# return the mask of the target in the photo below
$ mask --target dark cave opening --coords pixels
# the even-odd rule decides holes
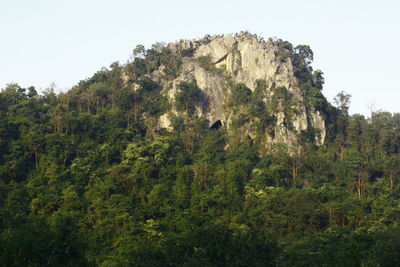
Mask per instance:
[[[218,129],[222,126],[222,122],[219,120],[218,120],[213,124],[212,125],[210,128],[211,129],[217,130]]]

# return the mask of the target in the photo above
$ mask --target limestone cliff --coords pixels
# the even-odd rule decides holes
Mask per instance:
[[[326,136],[325,122],[321,113],[306,96],[302,83],[295,74],[293,60],[286,48],[282,48],[276,40],[265,40],[249,33],[241,33],[227,35],[207,36],[200,40],[184,40],[166,45],[175,55],[182,55],[179,70],[173,79],[165,79],[163,65],[150,75],[162,84],[170,103],[174,103],[179,83],[195,81],[202,92],[203,97],[195,112],[197,116],[207,119],[210,126],[219,120],[228,132],[237,131],[258,140],[265,145],[281,142],[295,144],[302,134],[311,130],[315,131],[313,137],[317,144],[323,144]],[[262,117],[252,116],[251,112],[253,103],[237,105],[232,100],[234,92],[233,88],[239,84],[244,85],[251,90],[252,94],[257,94],[263,103],[261,108],[266,110],[268,120]],[[171,129],[171,116],[180,114],[177,110],[173,108],[159,118],[159,127]],[[238,117],[244,118],[239,124],[237,121]]]

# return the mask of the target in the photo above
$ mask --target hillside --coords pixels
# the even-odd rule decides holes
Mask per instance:
[[[140,45],[134,49],[132,59],[125,64],[114,63],[82,81],[67,92],[57,94],[51,88],[39,95],[34,87],[23,88],[16,84],[10,84],[0,92],[0,266],[362,266],[397,266],[399,261],[400,155],[400,113],[375,112],[369,117],[348,114],[350,96],[342,92],[338,94],[333,107],[322,94],[324,80],[322,71],[312,69],[313,53],[308,45],[294,46],[287,41],[263,38],[243,32],[236,34],[209,36],[196,40],[183,40],[169,44],[158,43],[147,49]]]

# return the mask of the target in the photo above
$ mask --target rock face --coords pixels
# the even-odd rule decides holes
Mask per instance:
[[[241,131],[252,138],[257,138],[266,145],[282,142],[290,144],[295,144],[301,134],[311,128],[316,131],[315,142],[320,145],[324,143],[326,132],[324,119],[319,111],[311,105],[305,102],[305,95],[301,88],[299,80],[295,75],[291,58],[280,59],[279,55],[280,49],[272,39],[268,41],[248,33],[208,36],[201,40],[185,40],[167,45],[176,54],[189,49],[193,49],[191,55],[182,57],[182,64],[177,77],[169,81],[162,81],[170,102],[173,103],[177,90],[177,86],[182,82],[196,81],[197,85],[203,92],[204,100],[196,111],[197,116],[205,118],[209,121],[210,126],[219,120],[228,131],[237,130],[233,125],[234,119],[242,113],[246,113],[246,108],[232,106],[232,86],[239,84],[245,84],[254,94],[258,83],[263,82],[264,88],[262,99],[271,116],[273,123],[270,123],[268,131],[255,130],[256,124],[261,120],[257,118],[251,118],[240,126]],[[291,113],[287,111],[287,100],[277,97],[276,88],[286,89],[289,95]],[[168,114],[163,115],[159,120],[160,127],[171,128],[170,116],[179,112],[173,111]]]

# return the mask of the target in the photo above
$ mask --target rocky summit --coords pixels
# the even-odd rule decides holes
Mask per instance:
[[[321,92],[323,82],[322,71],[314,71],[310,65],[313,59],[313,54],[310,48],[304,45],[294,47],[288,42],[271,38],[267,40],[246,32],[234,34],[208,36],[198,40],[183,40],[170,44],[154,46],[154,50],[167,52],[178,61],[174,75],[168,75],[170,71],[169,61],[160,64],[147,75],[162,85],[162,92],[167,98],[172,107],[158,118],[157,127],[172,130],[172,118],[185,116],[190,111],[176,108],[176,97],[183,89],[182,84],[191,84],[196,86],[200,91],[199,101],[190,112],[197,117],[206,119],[210,127],[223,126],[229,133],[252,139],[267,146],[278,143],[296,144],[300,138],[306,136],[319,145],[323,144],[327,133],[324,113],[327,103]],[[137,81],[132,75],[132,66],[128,64],[124,74],[124,82],[134,88],[139,88]]]

